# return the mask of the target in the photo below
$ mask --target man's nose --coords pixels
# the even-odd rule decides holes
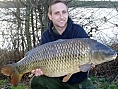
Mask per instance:
[[[64,17],[63,13],[60,13],[60,18],[63,19]]]

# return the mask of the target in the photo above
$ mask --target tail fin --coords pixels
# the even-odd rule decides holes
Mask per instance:
[[[4,75],[9,76],[10,76],[11,80],[11,83],[14,85],[12,86],[17,86],[19,82],[21,79],[22,75],[20,74],[19,73],[15,66],[11,65],[13,64],[9,64],[4,66],[1,68],[1,71]]]

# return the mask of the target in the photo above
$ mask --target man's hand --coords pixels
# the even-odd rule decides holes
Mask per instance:
[[[89,71],[90,69],[94,69],[95,67],[95,65],[93,64],[84,64],[86,65],[81,65],[80,67],[80,71],[85,72]]]
[[[32,75],[39,76],[43,75],[43,73],[41,69],[35,69],[37,70],[32,70],[30,75],[28,76],[30,77],[34,76]]]

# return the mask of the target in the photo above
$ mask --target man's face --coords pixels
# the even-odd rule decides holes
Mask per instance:
[[[52,21],[54,25],[55,26],[61,28],[65,28],[63,27],[67,26],[68,17],[68,13],[67,6],[65,4],[61,3],[58,3],[53,5],[52,4],[51,9],[52,13],[48,13],[49,19],[52,20]]]

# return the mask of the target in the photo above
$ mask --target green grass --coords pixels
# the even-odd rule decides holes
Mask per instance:
[[[21,85],[20,86],[14,87],[12,85],[11,89],[26,89],[25,86]]]
[[[4,87],[4,88],[8,86],[7,85],[11,84],[9,82],[9,80],[8,82],[5,78],[5,80],[0,80],[0,89]],[[14,89],[29,89],[28,86],[22,85],[24,84],[18,84],[20,85],[16,87],[12,86],[9,88]]]
[[[0,80],[0,85],[8,82],[7,80]]]
[[[92,80],[94,85],[96,88],[97,89],[118,89],[118,82],[116,82],[110,83],[107,79],[103,78],[101,78],[91,77]]]

